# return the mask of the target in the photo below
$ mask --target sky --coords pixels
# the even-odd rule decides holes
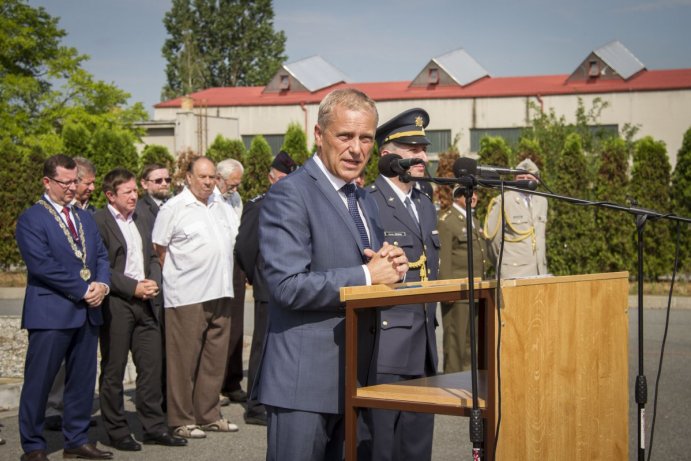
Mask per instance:
[[[691,68],[691,0],[459,0],[274,0],[274,29],[285,31],[287,63],[318,54],[348,76],[352,82],[411,81],[432,58],[463,47],[494,77],[570,74],[590,52],[614,40],[619,40],[649,69]],[[160,51],[167,36],[162,21],[171,4],[171,0],[28,0],[29,6],[43,6],[50,15],[60,17],[59,26],[68,33],[62,42],[91,57],[83,66],[98,79],[115,85],[131,94],[130,103],[142,102],[151,115],[165,83],[165,64]]]

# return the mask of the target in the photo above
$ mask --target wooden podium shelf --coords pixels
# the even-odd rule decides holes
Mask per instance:
[[[498,377],[496,356],[498,331],[501,327],[501,407],[502,423],[496,459],[508,460],[549,459],[570,460],[609,459],[626,460],[628,456],[628,320],[627,315],[628,272],[558,277],[541,277],[501,281],[501,325],[495,308],[496,282],[476,281],[474,285],[479,317],[478,340],[478,397],[486,432],[485,447],[493,447],[498,413]],[[380,408],[468,416],[472,407],[471,377],[469,372],[458,373],[358,388],[356,384],[357,319],[359,310],[393,305],[468,299],[468,280],[458,279],[394,285],[341,288],[341,298],[346,304],[346,381],[345,386],[346,460],[356,459],[356,426],[358,408]],[[492,460],[492,449],[485,449],[485,459]]]

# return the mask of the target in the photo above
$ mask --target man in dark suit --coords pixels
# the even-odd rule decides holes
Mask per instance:
[[[171,176],[168,169],[164,165],[158,164],[151,164],[144,167],[140,177],[140,184],[144,192],[141,198],[138,200],[136,210],[139,215],[146,218],[152,228],[160,207],[170,196]]]
[[[254,310],[254,324],[248,369],[248,382],[247,387],[249,396],[244,416],[245,422],[249,424],[266,425],[267,421],[265,408],[252,393],[252,388],[259,368],[267,324],[267,308],[269,300],[269,292],[262,274],[262,269],[264,264],[259,251],[259,239],[258,235],[259,221],[259,213],[266,194],[262,194],[247,202],[243,210],[235,248],[236,263],[246,275],[248,282],[253,286]],[[297,166],[286,151],[280,151],[273,160],[268,175],[271,186],[295,170]]]
[[[404,250],[409,262],[409,269],[405,282],[437,279],[439,260],[439,238],[436,229],[436,210],[430,198],[414,186],[414,181],[405,182],[396,177],[387,178],[381,174],[367,190],[378,206],[380,221],[384,229],[385,241]],[[376,375],[371,384],[384,384],[436,374],[437,362],[435,327],[436,303],[400,305],[380,310],[377,344],[377,366]],[[371,437],[371,458],[375,460],[427,460],[431,458],[434,414],[372,409],[363,412],[363,418],[369,428]],[[377,128],[376,137],[382,158],[395,153],[405,159],[410,158],[421,159],[422,163],[412,166],[409,171],[412,178],[424,176],[424,166],[427,162],[426,150],[430,143],[423,130],[429,124],[429,115],[423,109],[409,109]]]
[[[341,460],[343,455],[344,415],[344,306],[340,299],[340,287],[348,286],[397,282],[406,274],[407,261],[401,249],[382,243],[383,237],[375,203],[353,184],[371,157],[378,116],[374,102],[363,92],[351,88],[335,90],[328,94],[320,104],[315,132],[316,154],[299,169],[271,187],[262,206],[259,227],[260,251],[265,262],[263,273],[270,291],[269,323],[260,373],[257,381],[259,401],[266,406],[268,417],[267,460]],[[374,325],[372,319],[362,318],[360,322],[359,375],[363,381],[370,365],[374,337],[370,330]]]
[[[25,453],[21,460],[35,461],[46,460],[46,441],[42,434],[47,396],[62,361],[66,361],[66,377],[63,426],[64,444],[64,457],[78,457],[86,459],[111,459],[112,452],[102,451],[88,441],[88,432],[96,374],[96,354],[99,327],[102,323],[101,303],[109,291],[110,275],[107,253],[91,214],[71,205],[77,186],[77,170],[74,160],[64,155],[55,155],[44,161],[43,182],[45,193],[39,201],[20,216],[16,228],[16,239],[28,273],[22,320],[22,326],[30,332],[25,368],[25,379],[20,400],[19,425],[22,447]]]
[[[162,408],[161,375],[162,364],[160,319],[162,306],[156,301],[161,281],[161,267],[149,239],[150,231],[147,221],[135,212],[138,193],[134,174],[122,168],[116,168],[105,175],[102,187],[109,206],[96,212],[94,217],[108,252],[110,262],[112,291],[104,304],[104,323],[101,328],[101,348],[100,405],[105,428],[114,448],[124,451],[140,451],[142,446],[133,438],[127,423],[123,399],[123,380],[130,350],[137,371],[136,394],[136,408],[144,432],[143,439],[144,443],[172,446],[186,446],[187,440],[170,434]]]

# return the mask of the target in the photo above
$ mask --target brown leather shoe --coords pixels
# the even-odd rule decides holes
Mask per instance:
[[[95,444],[88,443],[78,447],[67,449],[66,447],[63,451],[63,458],[68,459],[81,459],[102,460],[113,459],[113,453],[109,451],[104,451],[97,448]]]
[[[49,461],[45,451],[43,450],[36,450],[29,452],[22,455],[20,459],[22,461]]]

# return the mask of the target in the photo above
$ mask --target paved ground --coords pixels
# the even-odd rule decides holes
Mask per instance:
[[[691,440],[688,421],[691,416],[691,341],[691,309],[685,309],[687,301],[683,301],[680,309],[671,310],[670,327],[662,377],[660,384],[659,405],[652,460],[691,460]],[[145,446],[143,452],[133,454],[116,451],[116,460],[170,461],[195,459],[199,461],[223,459],[228,460],[263,460],[265,455],[265,431],[264,427],[245,425],[242,419],[242,406],[235,404],[224,408],[224,415],[240,426],[240,432],[232,434],[209,434],[207,439],[190,441],[190,446],[182,448],[171,448],[155,446]],[[471,459],[466,418],[436,416],[433,458],[436,461]],[[649,390],[649,401],[646,407],[648,426],[652,420],[655,383],[666,311],[658,309],[645,309],[645,373],[647,377]],[[1,436],[7,440],[7,444],[0,447],[0,461],[20,459],[21,451],[18,436],[16,410],[0,411],[0,422],[4,425]],[[637,309],[630,309],[629,381],[631,389],[638,371],[637,347]],[[630,460],[636,459],[636,406],[630,392],[629,443]],[[61,459],[61,433],[46,432],[51,460]],[[130,388],[126,395],[126,408],[137,438],[141,438],[141,429],[136,419],[132,402],[133,392]],[[103,445],[108,442],[100,424],[91,431],[91,437]],[[6,305],[0,298],[0,307],[16,311],[19,301],[15,300]],[[251,332],[251,315],[247,314],[246,334]],[[0,392],[7,385],[0,384]],[[646,301],[646,306],[653,304]]]

